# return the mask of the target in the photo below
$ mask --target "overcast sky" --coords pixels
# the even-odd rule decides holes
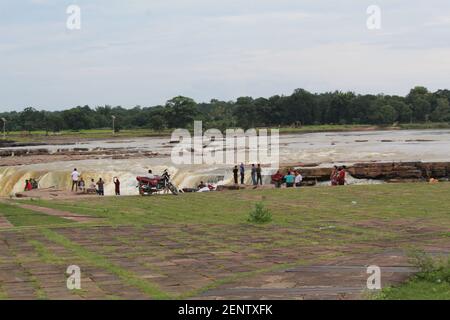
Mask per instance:
[[[38,109],[58,110],[86,104],[92,106],[108,104],[132,107],[136,105],[149,106],[159,104],[176,95],[187,95],[199,101],[208,101],[213,98],[228,100],[247,95],[267,97],[276,94],[289,94],[297,87],[316,92],[335,90],[350,90],[362,93],[406,94],[414,85],[424,85],[433,90],[450,87],[450,0],[341,0],[337,1],[313,0],[1,0],[0,5],[0,111],[21,110],[29,105]],[[81,30],[70,31],[66,27],[66,9],[71,3],[81,7]],[[381,8],[382,30],[369,30],[366,25],[368,7],[374,3]]]

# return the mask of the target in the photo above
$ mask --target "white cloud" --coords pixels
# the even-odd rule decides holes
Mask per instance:
[[[430,27],[439,26],[446,26],[450,25],[450,16],[438,16],[440,17],[436,17],[431,20],[427,21],[429,22],[424,23],[424,26]]]
[[[311,16],[310,14],[302,12],[265,12],[267,13],[255,14],[249,14],[233,15],[221,16],[209,18],[206,20],[212,20],[216,22],[232,23],[237,24],[265,23],[283,22],[290,21],[298,21],[302,20]]]
[[[312,91],[351,90],[366,92],[404,93],[413,85],[422,84],[434,89],[448,86],[450,46],[447,40],[450,34],[444,9],[450,9],[449,1],[431,0],[425,4],[417,1],[379,1],[383,16],[383,31],[371,33],[366,27],[366,5],[357,0],[343,0],[338,2],[285,0],[214,0],[127,0],[75,1],[82,9],[82,31],[69,33],[65,28],[66,6],[74,1],[38,0],[18,0],[6,6],[0,1],[0,85],[2,92],[1,108],[21,108],[27,105],[50,108],[70,107],[80,104],[121,104],[125,106],[158,104],[177,94],[189,95],[198,100],[207,100],[211,98],[232,99],[242,95],[268,96],[279,93],[289,93],[300,86]]]

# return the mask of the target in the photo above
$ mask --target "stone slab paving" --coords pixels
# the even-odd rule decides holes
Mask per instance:
[[[0,212],[0,229],[9,228],[13,227],[13,226],[6,217],[2,216]]]
[[[247,231],[221,231],[219,241],[228,244],[221,246],[216,244],[210,245],[206,236],[203,243],[188,238],[199,233],[196,226],[182,227],[182,231],[187,234],[174,241],[172,234],[177,231],[174,227],[149,226],[142,229],[127,228],[126,232],[120,228],[101,227],[102,233],[93,235],[86,229],[80,229],[76,234],[64,229],[57,230],[73,242],[80,243],[98,253],[102,253],[102,246],[94,245],[100,241],[106,242],[111,250],[108,254],[109,260],[115,264],[157,284],[164,291],[175,296],[191,290],[199,290],[219,279],[227,278],[237,274],[289,263],[294,263],[303,257],[309,259],[318,256],[333,254],[333,249],[316,247],[313,253],[297,248],[283,248],[249,249],[248,244],[253,243],[270,242],[270,236],[263,238],[260,233],[254,237]],[[367,278],[366,267],[376,255],[364,256],[359,258],[352,253],[357,245],[340,249],[346,258],[328,260],[326,264],[315,267],[304,267],[290,268],[273,274],[269,273],[261,278],[251,277],[255,282],[247,285],[245,280],[237,280],[238,286],[234,284],[206,292],[196,298],[318,298],[361,298]],[[405,279],[415,270],[406,263],[404,252],[392,252],[388,249],[392,244],[363,245],[362,248],[384,250],[384,254],[375,261],[384,266],[385,280],[389,283]],[[235,242],[241,246],[233,250],[226,250],[229,243],[226,238],[237,238]],[[136,238],[140,239],[139,244],[131,240]],[[256,257],[250,257],[250,253],[257,253]],[[336,278],[344,279],[341,284]]]
[[[137,288],[124,284],[116,275],[89,264],[75,256],[70,251],[51,242],[40,234],[27,230],[27,234],[14,232],[0,233],[0,287],[7,298],[23,300],[42,298],[60,300],[87,299],[106,299],[113,296],[129,297],[136,299],[149,298]],[[79,265],[82,269],[81,283],[82,291],[71,291],[67,289],[67,279],[66,270],[69,265]],[[38,241],[44,245],[53,254],[57,254],[58,262],[45,261],[38,255],[32,245],[27,245],[29,240]],[[116,287],[108,287],[113,283]],[[20,251],[20,257],[16,254]]]
[[[373,255],[353,255],[349,257],[332,260],[327,264],[302,266],[271,272],[247,279],[243,279],[206,292],[195,298],[202,299],[306,299],[363,299],[367,289],[367,265],[377,264],[381,267],[382,279],[382,285],[394,284],[406,279],[417,270],[409,265],[403,252],[399,251],[394,260],[391,253],[384,253]],[[345,265],[349,262],[355,264]]]
[[[248,279],[241,279],[205,292],[194,298],[209,300],[232,299],[298,299],[302,300],[317,299],[363,299],[368,297],[367,282],[367,266],[376,265],[380,267],[382,287],[398,284],[405,281],[418,270],[409,264],[405,252],[401,250],[386,249],[379,253],[371,254],[350,255],[334,260],[330,260],[327,264],[300,266],[267,273]],[[443,245],[433,252],[440,255],[448,255],[450,251],[449,245]],[[431,248],[425,248],[426,251],[432,253]]]
[[[110,269],[99,267],[98,261],[83,259],[69,248],[49,240],[38,229],[16,230],[4,230],[0,232],[0,289],[11,299],[35,299],[39,296],[50,299],[104,299],[114,297],[129,299],[152,299],[150,295],[145,293],[133,283],[125,281],[117,270],[123,270],[143,282],[149,283],[175,298],[188,293],[199,299],[363,299],[367,279],[366,266],[373,264],[382,267],[382,285],[403,281],[416,270],[409,265],[404,251],[399,248],[403,245],[415,245],[434,253],[450,252],[448,240],[434,237],[435,230],[431,230],[419,239],[414,238],[414,233],[408,230],[403,238],[375,242],[365,241],[344,244],[316,245],[300,242],[295,247],[289,242],[273,245],[276,241],[284,239],[275,225],[262,228],[246,225],[229,227],[225,225],[151,225],[142,227],[126,226],[95,226],[50,228],[55,232],[69,240],[73,244],[91,253],[93,257],[101,257],[114,267]],[[68,291],[66,287],[66,268],[70,265],[79,265],[82,272],[82,290],[78,292]],[[218,287],[204,291],[209,286],[222,279],[230,279]],[[300,237],[298,233],[291,231],[288,236],[294,235]],[[45,251],[37,247],[36,243],[41,244]]]

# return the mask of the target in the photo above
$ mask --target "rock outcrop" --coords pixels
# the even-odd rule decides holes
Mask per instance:
[[[355,178],[360,179],[370,179],[390,181],[412,181],[427,180],[431,178],[440,179],[447,179],[450,175],[450,162],[371,162],[369,163],[357,163],[347,167],[347,171]],[[321,167],[304,167],[300,165],[298,166],[291,166],[291,167],[300,169],[305,181],[309,181],[313,180],[318,181],[325,181],[329,180],[333,168]]]

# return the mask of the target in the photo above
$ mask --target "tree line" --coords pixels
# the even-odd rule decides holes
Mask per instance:
[[[306,125],[335,124],[359,124],[388,125],[399,123],[450,122],[450,90],[440,90],[431,93],[426,87],[414,87],[406,96],[388,95],[356,94],[352,92],[342,92],[312,93],[302,89],[297,89],[290,95],[276,95],[269,98],[240,97],[233,101],[222,101],[214,99],[207,103],[199,103],[188,97],[178,96],[161,105],[149,107],[138,106],[128,109],[121,106],[100,106],[93,108],[86,106],[80,106],[62,111],[40,111],[30,107],[20,111],[0,113],[0,118],[7,119],[7,131],[28,131],[43,130],[47,132],[58,132],[62,130],[73,130],[111,128],[112,116],[116,116],[116,129],[146,128],[156,130],[192,127],[194,120],[202,120],[205,128],[217,128],[222,130],[226,128],[239,127],[246,129],[257,127],[282,127]]]

